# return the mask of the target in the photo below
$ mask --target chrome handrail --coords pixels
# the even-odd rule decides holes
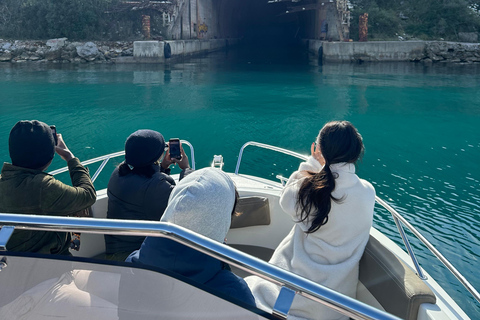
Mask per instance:
[[[412,225],[394,209],[383,200],[376,196],[375,198],[376,202],[388,211],[392,216],[405,246],[415,268],[417,275],[420,279],[425,280],[426,278],[403,229],[401,223],[409,229],[432,253],[458,280],[471,294],[480,303],[480,294],[458,270]],[[254,146],[280,152],[303,160],[307,160],[308,156],[303,155],[289,150],[266,144],[250,141],[243,145],[239,153],[235,174],[238,175],[244,149],[248,146]]]
[[[275,151],[289,155],[295,157],[305,160],[307,159],[307,156],[282,148],[273,146],[266,144],[265,144],[252,141],[245,143],[241,148],[239,154],[236,167],[235,174],[238,175],[239,170],[243,154],[244,149],[248,146],[250,146],[250,145]]]
[[[381,205],[388,211],[397,219],[407,227],[435,256],[438,259],[444,264],[447,268],[459,281],[472,295],[480,303],[480,294],[452,264],[431,244],[421,233],[402,216],[394,209],[387,203],[383,200],[376,196],[376,201]]]
[[[110,159],[124,155],[126,151],[121,151],[88,160],[81,162],[81,164],[85,166],[94,163],[98,162],[103,161],[98,168],[91,178],[92,182],[93,183],[104,168]],[[194,149],[192,145],[189,141],[185,140],[181,140],[181,143],[189,146],[190,150],[190,157],[192,165],[192,169],[196,170],[195,169],[195,160]],[[52,175],[56,175],[68,171],[68,166],[50,172],[48,173]]]
[[[149,236],[168,238],[211,256],[278,285],[293,290],[297,294],[322,304],[349,317],[357,319],[393,319],[398,320],[399,318],[323,286],[254,257],[176,225],[170,223],[134,220],[97,219],[32,215],[0,213],[0,226],[13,226],[17,229],[24,230],[56,231],[101,234]]]

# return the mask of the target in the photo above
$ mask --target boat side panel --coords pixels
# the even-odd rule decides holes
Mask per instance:
[[[118,315],[140,320],[164,318],[191,319],[263,319],[260,315],[190,284],[165,274],[149,270],[131,268],[125,265],[107,265],[84,262],[30,257],[7,256],[7,267],[0,272],[0,319],[16,319],[20,316],[24,319],[56,319],[60,318],[77,319],[118,319]]]
[[[457,304],[434,279],[424,269],[423,271],[427,278],[425,284],[432,290],[436,297],[436,305],[426,304],[422,304],[419,310],[418,319],[470,319],[465,313]],[[404,263],[415,273],[415,270],[412,261],[407,252],[404,251],[390,239],[373,227],[369,233],[378,240]]]

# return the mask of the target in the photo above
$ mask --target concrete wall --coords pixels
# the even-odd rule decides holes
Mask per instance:
[[[326,35],[326,39],[328,40],[329,39],[335,41],[339,41],[342,39],[340,33],[343,27],[342,28],[341,22],[338,16],[338,12],[334,3],[331,3],[331,4],[327,6],[326,11],[326,18],[325,18],[328,25],[328,31]]]
[[[165,33],[164,38],[174,40],[199,39],[213,39],[234,38],[245,36],[245,30],[252,31],[257,27],[261,29],[266,17],[276,23],[282,18],[287,25],[297,18],[300,28],[300,37],[315,39],[327,39],[335,41],[342,40],[338,32],[341,28],[335,1],[316,0],[317,9],[294,13],[290,18],[283,17],[271,19],[279,14],[278,9],[274,9],[251,3],[259,0],[252,1],[236,0],[179,0],[178,13],[174,13],[174,22]],[[329,25],[327,34],[321,32],[323,21]],[[268,7],[276,6],[274,4],[269,4]],[[256,32],[261,33],[263,29]],[[282,32],[280,27],[278,32]]]
[[[217,19],[218,15],[217,8],[215,4],[212,0],[202,0],[197,2],[197,37],[200,39],[212,39],[216,37],[218,31],[216,27],[217,25]]]
[[[148,63],[161,63],[165,62],[164,49],[166,44],[170,45],[172,58],[187,56],[202,53],[220,50],[228,46],[237,44],[239,40],[237,39],[213,39],[209,40],[183,40],[161,41],[138,41],[134,42],[134,47],[133,56],[135,62]]]
[[[240,32],[242,25],[249,16],[245,12],[245,3],[241,0],[183,0],[177,16],[173,25],[165,34],[165,39],[174,40],[201,39],[207,40],[210,39],[216,39],[237,38],[241,36]]]
[[[406,41],[400,42],[396,41],[366,42],[328,42],[310,39],[308,42],[308,47],[309,51],[318,55],[320,46],[323,50],[323,61],[328,62],[372,61],[409,61],[423,59],[426,46],[426,42],[420,41]]]
[[[473,63],[480,63],[480,43],[451,42],[443,41],[401,41],[355,42],[327,42],[310,39],[308,40],[303,40],[309,51],[317,55],[322,54],[322,60],[325,62],[360,62],[367,61],[390,62],[414,61],[428,64],[433,63],[460,63],[464,64]]]
[[[302,25],[304,29],[302,36],[312,39],[319,39],[338,41],[340,38],[339,32],[340,28],[336,6],[334,2],[331,3],[324,0],[317,0],[316,3],[318,7],[318,10],[311,10],[301,13],[297,13],[302,22]],[[327,33],[322,33],[322,26],[325,22],[328,26],[328,29]]]
[[[162,62],[164,59],[164,42],[160,41],[135,41],[133,44],[133,52],[134,60],[138,62]]]

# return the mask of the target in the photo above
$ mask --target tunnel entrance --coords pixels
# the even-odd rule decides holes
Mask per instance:
[[[317,29],[316,20],[320,19],[318,10],[311,10],[316,6],[316,2],[293,0],[298,2],[276,0],[212,0],[217,6],[217,12],[219,19],[219,24],[220,37],[231,37],[241,39],[240,44],[235,50],[240,52],[247,58],[252,60],[265,59],[298,59],[301,54],[305,52],[304,47],[300,47],[302,39],[315,38]],[[320,31],[316,35],[320,37]]]
[[[339,31],[342,27],[342,18],[339,2],[344,4],[345,0],[291,0],[287,1],[279,0],[191,0],[196,1],[198,17],[198,22],[208,26],[208,33],[202,35],[210,38],[237,38],[242,40],[243,45],[258,48],[262,50],[276,48],[280,51],[300,44],[302,39],[342,40]]]
[[[238,32],[245,43],[253,45],[291,45],[297,43],[305,33],[305,12],[299,13],[288,13],[287,7],[288,2],[272,3],[268,3],[267,1],[249,0],[244,1],[240,0],[235,0],[244,2],[240,11],[241,18],[238,24]]]
[[[348,29],[349,13],[346,0],[223,0],[172,0],[168,14],[162,13],[163,25],[162,38],[170,40],[182,40],[193,39],[204,40],[225,39],[226,44],[230,38],[236,43],[241,42],[243,46],[252,47],[258,53],[275,50],[280,52],[299,45],[309,39],[343,41],[348,35]]]
[[[237,57],[241,60],[245,60],[255,65],[260,64],[294,63],[304,61],[306,50],[301,44],[301,39],[305,38],[308,16],[314,14],[311,12],[287,13],[288,9],[292,4],[292,1],[284,2],[269,3],[268,0],[230,0],[230,5],[237,7],[237,20],[230,20],[232,28],[236,28],[237,35],[241,40],[239,45],[235,49]]]
[[[308,0],[301,1],[297,0],[292,1],[272,0],[211,0],[214,1],[224,1],[224,4],[219,7],[218,14],[227,34],[243,39],[244,44],[263,46],[276,46],[295,45],[301,39],[320,37],[320,32],[315,32],[318,26],[316,26],[316,20],[326,20],[326,13],[321,14],[325,17],[322,18],[318,10],[314,10],[317,6],[316,1]]]
[[[203,39],[239,38],[258,43],[275,41],[276,43],[284,41],[290,42],[300,39],[323,39],[342,40],[342,34],[349,20],[348,0],[206,0],[175,0],[182,5],[177,5],[179,12],[170,23],[172,39],[190,39],[194,38]]]

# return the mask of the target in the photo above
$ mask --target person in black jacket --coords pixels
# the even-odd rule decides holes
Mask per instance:
[[[235,210],[238,196],[234,182],[227,174],[217,168],[203,168],[192,173],[177,184],[170,197],[168,206],[160,221],[177,225],[209,238],[219,243],[225,243],[227,234],[230,228],[232,216],[236,214]],[[229,265],[206,254],[167,238],[148,236],[145,240],[138,251],[134,251],[125,261],[131,262],[134,267],[154,267],[172,272],[178,276],[186,277],[198,284],[200,287],[204,286],[213,292],[223,297],[227,296],[241,301],[245,304],[255,307],[255,300],[245,281],[231,271]],[[124,285],[128,288],[139,284],[136,277],[126,276]],[[157,295],[148,294],[144,302],[157,299]],[[140,314],[151,310],[135,310]]]
[[[107,187],[108,201],[107,218],[112,219],[144,220],[159,221],[167,205],[170,194],[175,185],[174,179],[170,177],[170,165],[178,164],[181,169],[180,179],[190,171],[188,158],[180,145],[182,159],[171,159],[164,138],[159,132],[151,130],[138,130],[128,137],[125,144],[125,160],[116,168],[112,174]],[[139,249],[145,237],[137,236],[123,236],[105,235],[106,253],[106,259],[122,261],[132,252]],[[162,159],[166,148],[167,151]]]

